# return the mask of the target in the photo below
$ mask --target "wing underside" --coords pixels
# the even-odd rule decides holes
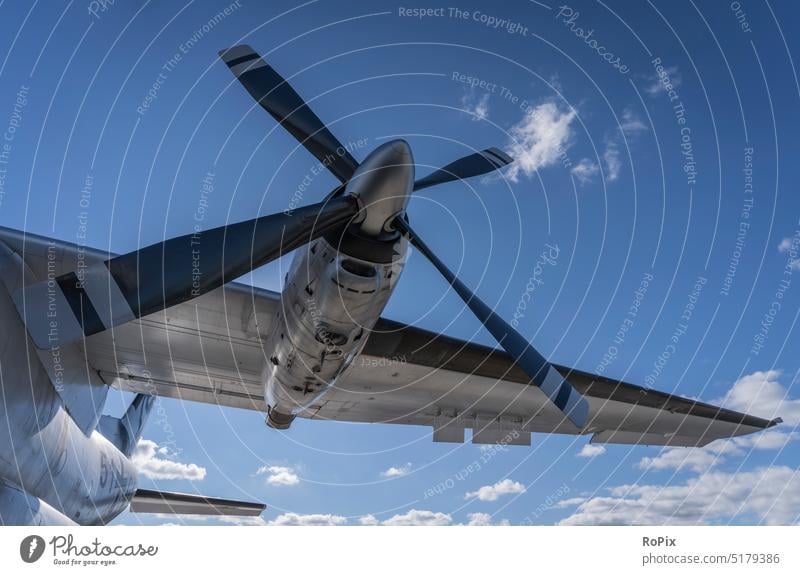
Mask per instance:
[[[474,443],[530,444],[530,433],[591,434],[595,443],[701,446],[720,438],[747,434],[776,425],[779,420],[766,420],[689,399],[568,368],[556,366],[569,383],[588,400],[590,408],[588,424],[580,430],[563,417],[504,351],[381,319],[360,354],[334,387],[299,415],[310,419],[353,422],[420,425],[432,428],[434,441],[464,442],[465,430],[471,430]],[[261,335],[266,333],[282,302],[278,293],[238,284],[230,284],[192,301],[86,338],[81,347],[89,363],[107,384],[125,390],[266,412],[260,374],[269,352],[261,348]],[[21,254],[40,278],[56,261],[56,274],[75,266],[77,246],[29,236],[24,241],[21,233],[0,229],[0,238]],[[82,249],[83,259],[102,261],[109,254]],[[55,244],[56,258],[49,255]]]
[[[775,425],[779,420],[770,421],[658,391],[560,366],[555,366],[573,387],[586,397],[590,405],[589,424],[580,430],[562,416],[505,352],[382,319],[361,355],[333,391],[324,396],[310,417],[334,420],[412,424],[432,426],[434,441],[464,441],[464,429],[471,429],[473,443],[501,442],[529,444],[531,432],[578,434],[592,434],[593,443],[612,443],[685,446],[704,445],[716,439],[747,434]]]
[[[260,374],[264,359],[259,334],[267,332],[280,304],[280,294],[240,284],[230,284],[192,300],[86,338],[77,344],[81,353],[106,384],[125,390],[181,399],[265,411]],[[106,260],[114,254],[0,227],[0,240],[20,255],[38,281]]]

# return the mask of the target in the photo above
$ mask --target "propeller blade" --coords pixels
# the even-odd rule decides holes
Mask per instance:
[[[455,276],[449,269],[428,247],[401,217],[394,219],[394,224],[425,257],[437,268],[475,315],[532,380],[548,397],[553,404],[575,425],[581,429],[585,426],[588,415],[588,404],[581,394],[565,381],[559,372],[540,354],[532,346],[526,339],[495,313]]]
[[[239,45],[220,52],[220,56],[237,78],[260,105],[343,183],[349,180],[358,166],[358,162],[313,112],[287,81],[270,66],[249,45]]]
[[[485,174],[503,167],[513,162],[512,158],[497,148],[490,148],[457,160],[415,182],[414,191],[440,184]]]
[[[78,272],[72,272],[15,291],[13,297],[16,307],[37,347],[48,350],[195,298],[243,275],[318,237],[353,218],[359,210],[356,200],[348,195],[305,207],[170,239],[88,267]]]

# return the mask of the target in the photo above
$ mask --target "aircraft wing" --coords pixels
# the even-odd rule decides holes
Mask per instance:
[[[592,434],[593,443],[609,443],[686,446],[704,445],[716,439],[747,434],[776,425],[781,420],[767,420],[688,399],[564,367],[555,366],[590,403],[589,424],[582,430],[569,423],[503,350],[463,341],[381,318],[352,366],[341,376],[334,389],[323,395],[300,417],[322,420],[422,425],[432,428],[434,441],[464,442],[466,429],[471,429],[473,443],[529,444],[531,432],[578,434]],[[234,283],[198,298],[87,338],[81,345],[88,362],[108,384],[124,390],[266,412],[260,373],[267,356],[260,343],[280,305],[280,294]],[[49,267],[55,275],[75,268],[79,252],[86,264],[109,257],[107,253],[80,249],[73,245],[27,236],[23,258],[38,277],[46,277]],[[0,229],[0,238],[22,254],[22,234]]]
[[[704,445],[716,439],[747,434],[776,425],[780,420],[771,421],[662,392],[556,365],[556,369],[589,401],[589,424],[583,429],[576,428],[556,409],[504,351],[426,331],[418,328],[382,319],[369,339],[363,353],[332,391],[322,397],[312,418],[343,421],[416,424],[432,427],[434,441],[462,442],[465,429],[472,428],[472,443],[530,444],[530,432],[579,434],[592,433],[592,443],[608,443],[685,446]]]
[[[88,361],[110,385],[124,390],[266,412],[261,381],[261,370],[267,358],[261,346],[259,332],[264,334],[280,303],[279,294],[239,284],[229,284],[223,288],[216,290],[189,302],[117,327],[112,331],[102,332],[86,339],[85,348]]]
[[[187,302],[86,338],[77,344],[90,367],[109,385],[125,390],[181,399],[265,411],[260,373],[264,358],[258,333],[266,333],[280,303],[280,295],[270,291],[232,283]],[[115,254],[0,227],[0,240],[19,254],[39,281],[106,260]]]

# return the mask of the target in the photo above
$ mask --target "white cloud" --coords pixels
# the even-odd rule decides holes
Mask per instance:
[[[467,92],[462,98],[461,103],[464,111],[471,115],[471,119],[475,121],[479,121],[488,119],[489,113],[489,93],[485,93],[478,97],[472,92]]]
[[[359,518],[359,524],[369,526],[379,525],[380,523],[376,517],[370,514],[369,515],[363,516]]]
[[[800,424],[800,400],[789,398],[787,389],[779,382],[780,370],[751,373],[739,379],[723,398],[713,401],[730,408],[767,418],[781,416],[787,421],[785,426],[747,435],[713,442],[702,448],[664,448],[655,456],[642,458],[636,466],[647,471],[673,470],[697,473],[681,484],[669,485],[642,484],[611,487],[605,496],[575,498],[558,503],[558,507],[578,507],[574,513],[563,520],[561,524],[628,524],[647,525],[670,524],[715,524],[728,522],[782,524],[796,523],[800,518],[800,470],[779,466],[732,472],[722,471],[716,467],[735,458],[745,458],[755,450],[778,450],[800,437],[800,433],[784,428]]]
[[[646,131],[649,129],[647,127],[639,118],[632,109],[627,108],[623,111],[619,129],[623,134],[631,136],[639,132]]]
[[[504,479],[492,485],[483,486],[476,491],[466,493],[465,499],[476,498],[482,501],[495,501],[500,497],[504,495],[525,493],[526,489],[522,483],[513,481],[510,479]]]
[[[618,179],[621,170],[622,164],[619,147],[617,140],[611,137],[606,143],[606,148],[604,152],[603,157],[606,167],[606,174],[605,172],[606,181],[612,182]]]
[[[641,469],[649,470],[682,469],[689,469],[695,472],[701,473],[710,469],[721,462],[720,455],[711,449],[703,448],[670,448],[663,450],[655,457],[645,457],[640,460],[637,465]]]
[[[380,474],[382,476],[388,478],[402,477],[410,473],[412,466],[410,462],[402,466],[396,467],[391,467]]]
[[[675,90],[682,85],[682,77],[677,66],[665,67],[660,77],[658,73],[655,73],[649,77],[648,84],[644,87],[645,92],[654,97],[667,92],[663,82],[670,83]]]
[[[800,471],[783,466],[777,466],[750,471],[730,473],[714,471],[690,479],[682,484],[672,486],[654,485],[625,485],[611,488],[609,496],[594,497],[582,500],[573,514],[560,522],[565,525],[588,525],[603,524],[626,525],[680,525],[726,523],[735,520],[746,523],[795,524],[800,516]]]
[[[791,239],[787,237],[782,240],[778,246],[778,251],[781,253],[788,253],[790,256],[789,263],[790,268],[795,271],[800,270],[800,258],[796,258],[798,247],[798,243],[800,242],[800,238]]]
[[[492,516],[487,513],[471,513],[467,515],[468,521],[467,525],[472,526],[486,526],[499,525],[506,526],[510,524],[508,520],[502,520],[496,523],[492,523]]]
[[[391,526],[406,525],[450,525],[452,522],[452,517],[448,514],[426,510],[415,510],[415,509],[403,514],[394,516],[382,522],[372,515],[366,515],[359,518],[359,524],[368,526],[383,525]],[[467,525],[472,526],[509,525],[509,520],[501,520],[495,523],[492,522],[492,516],[487,513],[471,513],[467,515]]]
[[[778,380],[781,375],[781,370],[769,370],[767,371],[759,371],[744,376],[737,381],[722,399],[716,401],[725,407],[769,419],[781,417],[786,424],[795,426],[800,424],[800,399],[790,399],[788,389],[781,384]]]
[[[332,526],[345,524],[347,521],[346,517],[329,514],[306,514],[306,515],[289,512],[278,516],[275,520],[268,522],[269,525],[284,526]]]
[[[578,180],[581,185],[585,185],[591,181],[593,177],[599,173],[599,166],[589,159],[588,158],[584,158],[576,165],[571,170],[572,175]]]
[[[549,81],[550,87],[558,93],[563,93],[564,89],[559,76],[557,73],[554,73],[550,76]]]
[[[265,525],[276,526],[328,526],[345,525],[348,521],[346,517],[332,514],[300,514],[292,512],[288,512],[280,515],[273,520],[267,521],[260,517],[247,517],[225,516],[214,517],[202,516],[187,516],[187,518],[203,521],[211,520],[229,524],[245,526],[261,526]]]
[[[571,125],[576,116],[575,110],[561,111],[554,102],[547,102],[527,110],[521,121],[510,128],[511,140],[507,151],[514,160],[506,172],[508,178],[515,182],[519,179],[520,173],[530,177],[539,169],[553,165],[558,161],[561,155],[571,144],[573,136]]]
[[[605,166],[605,176],[606,182],[612,182],[617,180],[621,172],[622,166],[622,160],[620,147],[624,137],[627,145],[639,132],[646,131],[648,128],[630,108],[626,108],[622,113],[619,125],[616,131],[605,138],[605,149],[603,155],[603,159]]]
[[[569,507],[573,507],[579,505],[588,499],[584,497],[576,497],[558,501],[555,506],[561,508]]]
[[[300,481],[298,476],[292,468],[283,466],[262,466],[256,471],[257,475],[267,475],[266,482],[271,485],[288,486],[297,485]]]
[[[472,513],[468,515],[468,525],[473,526],[486,526],[491,525],[491,515],[487,513]]]
[[[264,519],[259,516],[258,517],[240,516],[220,516],[216,518],[219,522],[229,524],[241,526],[258,526],[269,525]]]
[[[161,480],[183,479],[188,480],[202,480],[206,475],[206,469],[193,463],[185,464],[172,459],[173,455],[167,447],[159,447],[157,443],[151,440],[140,439],[137,444],[136,449],[131,458],[139,473],[150,479]]]
[[[789,441],[795,440],[798,434],[795,432],[784,432],[777,429],[773,429],[749,435],[730,440],[736,445],[743,448],[747,448],[767,450],[783,449]]]
[[[704,472],[723,463],[731,458],[747,456],[752,450],[775,450],[784,448],[789,442],[796,439],[798,433],[792,432],[786,432],[776,429],[772,429],[734,438],[715,441],[704,447],[687,448],[679,447],[665,447],[656,457],[645,457],[640,460],[637,465],[640,469],[656,471],[661,470],[688,470],[698,473]]]
[[[577,455],[579,457],[590,458],[598,456],[603,454],[606,452],[606,448],[602,445],[596,445],[589,443],[585,444]]]
[[[419,510],[413,509],[404,514],[398,514],[382,522],[383,525],[394,526],[419,525],[433,526],[448,525],[452,522],[452,517],[448,514],[426,510]]]
[[[209,520],[212,516],[192,514],[174,513],[148,513],[142,515],[146,517],[152,517],[160,519],[168,519],[175,523],[182,524],[205,522]],[[133,516],[137,515],[134,511]]]

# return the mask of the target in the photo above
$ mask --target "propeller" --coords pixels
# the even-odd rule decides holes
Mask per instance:
[[[452,286],[456,292],[497,341],[534,382],[548,397],[553,404],[575,425],[581,429],[585,426],[588,415],[588,404],[581,394],[565,381],[563,377],[541,354],[536,351],[526,339],[495,313],[455,276],[452,272],[430,249],[402,217],[397,217],[394,221],[394,226],[430,261]]]
[[[13,295],[16,306],[37,346],[44,349],[62,345],[195,298],[243,275],[359,216],[358,199],[342,194],[359,164],[288,83],[249,46],[239,45],[220,52],[222,59],[255,100],[342,182],[324,201],[299,209],[261,217],[167,240],[55,278],[17,290]],[[483,174],[506,165],[513,160],[498,149],[491,148],[455,161],[415,183],[416,189]]]
[[[238,45],[219,52],[221,58],[257,102],[345,185],[350,179],[358,166],[358,162],[324,124],[286,80],[270,66],[249,45]],[[510,164],[514,160],[497,148],[488,148],[455,161],[417,181],[414,186],[415,191],[443,183],[485,174]],[[334,190],[333,194],[341,193],[341,190]]]
[[[220,56],[237,78],[259,104],[342,182],[346,183],[352,176],[358,166],[358,162],[322,122],[286,80],[270,66],[249,45],[239,45],[220,52]]]
[[[293,210],[270,215],[170,239],[88,267],[80,279],[74,271],[57,277],[54,283],[45,281],[17,290],[12,297],[37,347],[45,349],[65,344],[200,296],[261,266],[351,220],[360,212],[357,202],[352,196],[344,196]]]
[[[501,168],[511,163],[513,159],[499,149],[493,147],[470,155],[457,160],[415,182],[413,191],[416,191],[436,185],[466,178],[482,175]]]

